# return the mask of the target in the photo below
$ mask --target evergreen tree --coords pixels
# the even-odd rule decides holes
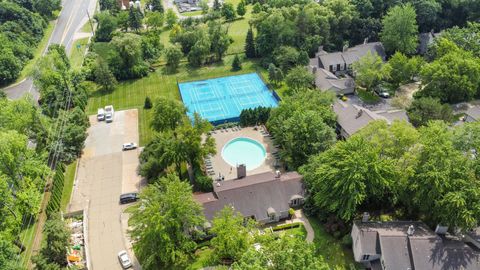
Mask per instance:
[[[244,1],[243,0],[241,1],[240,2],[237,7],[237,14],[241,17],[243,17],[246,13],[246,5]]]
[[[242,66],[241,68],[241,62],[239,57],[237,56],[239,55],[235,55],[234,59],[232,63],[232,70],[235,71],[241,70]]]
[[[101,58],[98,58],[97,63],[95,69],[95,82],[102,87],[102,90],[107,91],[112,91],[117,83],[115,76],[113,74],[109,68],[109,67],[106,61]]]
[[[136,31],[138,31],[142,26],[142,19],[143,15],[140,10],[139,8],[135,8],[132,6],[129,11],[129,26]]]
[[[150,0],[149,5],[151,5],[151,11],[154,11],[163,13],[164,11],[164,10],[161,0]]]
[[[152,103],[151,99],[147,96],[145,99],[144,104],[144,109],[151,109],[152,107]]]
[[[219,1],[220,0],[214,0],[213,9],[216,11],[220,10],[222,6],[221,5]]]
[[[247,33],[245,47],[245,54],[247,58],[255,58],[256,56],[256,52],[255,43],[254,39],[253,32],[252,28],[250,28]]]
[[[272,63],[270,63],[268,67],[269,81],[274,82],[272,83],[276,84],[276,66]]]

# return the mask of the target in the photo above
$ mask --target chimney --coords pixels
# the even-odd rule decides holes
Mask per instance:
[[[446,234],[448,230],[448,226],[443,226],[440,224],[439,224],[436,226],[435,233],[440,235],[444,235]]]
[[[281,172],[278,170],[276,170],[275,173],[275,178],[280,178],[281,176]]]
[[[346,52],[347,48],[348,50],[348,46],[349,45],[345,44],[342,49],[342,52]]]
[[[362,222],[368,222],[369,220],[370,215],[369,214],[368,212],[364,212],[362,218]]]
[[[413,236],[413,235],[415,231],[414,227],[415,226],[411,225],[408,227],[407,234],[409,236]]]
[[[361,109],[360,109],[357,114],[355,118],[356,119],[360,118],[363,114],[363,110]]]
[[[320,52],[325,51],[323,49],[323,45],[322,45],[318,47],[318,52]]]
[[[367,44],[368,42],[368,37],[364,39],[364,43],[362,44]]]
[[[241,164],[237,166],[237,179],[240,179],[246,177],[246,166],[245,164]]]

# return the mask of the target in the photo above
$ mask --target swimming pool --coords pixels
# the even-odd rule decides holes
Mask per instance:
[[[262,144],[257,141],[250,138],[242,137],[238,137],[227,142],[222,149],[222,157],[227,163],[233,167],[241,164],[245,164],[248,171],[258,168],[264,161],[266,157],[266,149]]]
[[[238,121],[241,111],[245,109],[260,107],[277,107],[279,99],[275,92],[268,89],[257,73],[252,73],[240,75],[223,77],[201,81],[187,82],[178,84],[182,100],[188,110],[188,115],[193,121],[193,115],[196,111],[202,118],[206,119],[215,125],[227,122]]]

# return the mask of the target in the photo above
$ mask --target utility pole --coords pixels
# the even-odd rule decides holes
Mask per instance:
[[[88,8],[86,11],[88,18],[89,22],[91,26],[92,35],[94,36],[95,34],[92,20],[89,13]]]

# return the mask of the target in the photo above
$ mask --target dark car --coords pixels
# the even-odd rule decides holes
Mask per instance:
[[[125,204],[137,201],[139,199],[138,194],[139,193],[125,193],[120,195],[120,204]]]

